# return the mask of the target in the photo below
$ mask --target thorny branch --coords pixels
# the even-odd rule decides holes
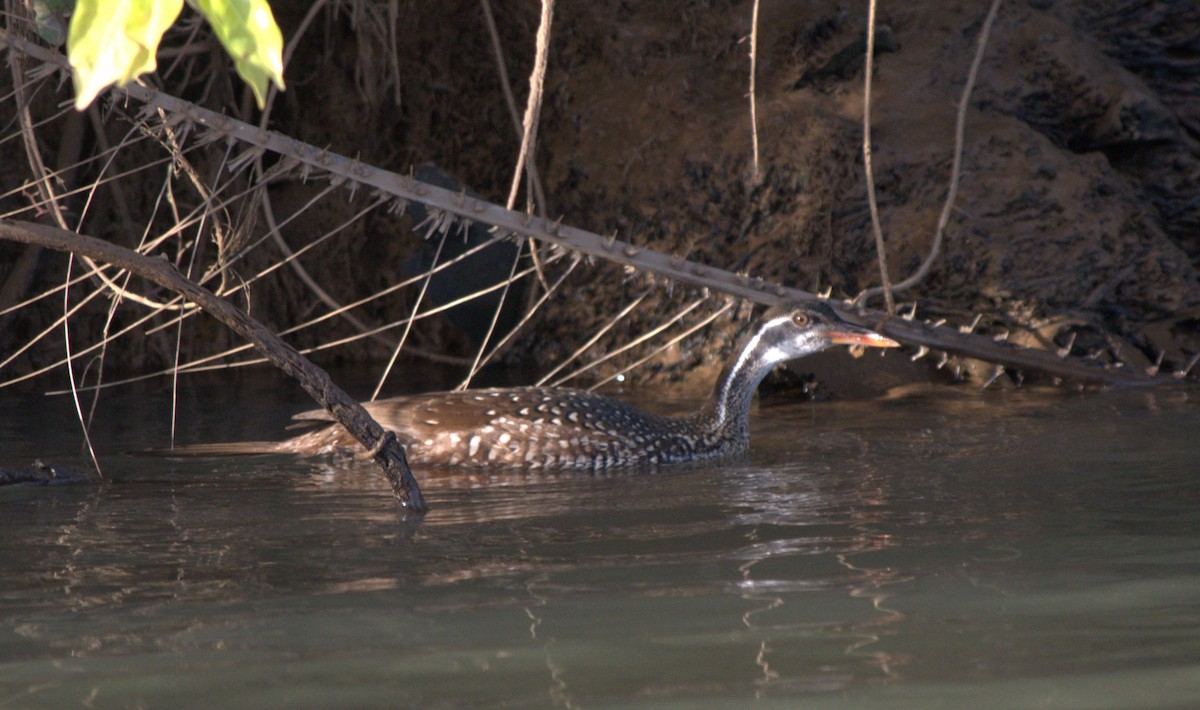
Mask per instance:
[[[520,212],[371,166],[277,133],[256,127],[144,86],[132,85],[112,93],[113,100],[134,100],[147,104],[143,115],[150,117],[160,109],[223,138],[254,146],[248,151],[269,151],[295,161],[308,172],[329,174],[332,182],[373,188],[388,199],[419,201],[451,217],[490,225],[500,235],[529,237],[698,288],[711,289],[766,305],[822,300],[815,294],[675,257],[626,242]],[[1153,384],[1169,380],[1127,368],[1098,367],[1048,351],[1022,348],[983,335],[904,318],[892,318],[881,329],[888,336],[919,348],[918,355],[931,350],[941,350],[1018,369],[1039,371],[1062,378],[1117,384]],[[11,47],[65,71],[65,62],[60,55],[17,38],[0,36],[0,47]],[[885,315],[877,311],[831,300],[826,302],[843,317],[855,322],[875,324]]]

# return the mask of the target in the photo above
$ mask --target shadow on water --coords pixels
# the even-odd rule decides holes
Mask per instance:
[[[378,471],[367,465],[273,457],[174,460],[104,455],[111,486],[0,490],[5,534],[0,546],[0,707],[55,707],[69,704],[234,707],[530,707],[730,706],[752,700],[779,707],[1185,707],[1200,694],[1200,488],[1195,473],[1200,412],[1192,392],[1052,394],[938,391],[893,399],[763,407],[753,420],[754,451],[743,459],[681,469],[599,476],[449,471],[418,472],[433,509],[419,527],[405,526]],[[202,391],[180,419],[189,439],[269,438],[302,403],[248,395],[223,414]],[[7,457],[76,449],[58,411],[3,394],[8,404],[46,418],[0,419],[0,444]],[[98,419],[99,440],[125,451],[163,443],[162,403],[136,399],[103,405],[146,413],[143,426]]]

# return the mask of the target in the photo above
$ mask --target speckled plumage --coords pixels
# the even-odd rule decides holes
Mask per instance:
[[[749,408],[756,387],[774,365],[843,343],[882,347],[895,346],[893,341],[843,321],[825,305],[807,305],[789,310],[770,310],[727,364],[706,404],[696,413],[680,417],[666,417],[645,413],[615,398],[570,389],[529,387],[475,390],[396,397],[363,404],[382,427],[395,431],[413,465],[482,466],[593,470],[642,464],[655,465],[745,453],[749,445]],[[329,425],[274,445],[274,451],[311,455],[353,453],[360,447],[339,425]],[[326,424],[331,417],[322,409],[296,415],[301,424]]]
[[[749,409],[757,385],[773,366],[843,343],[887,348],[898,344],[871,331],[844,322],[824,304],[808,304],[788,310],[770,309],[726,365],[706,403],[698,412],[680,417],[665,417],[646,413],[611,397],[571,389],[530,387],[475,390],[405,396],[364,403],[364,407],[385,428],[395,432],[413,465],[595,470],[636,465],[657,465],[743,453],[749,446]],[[319,425],[318,429],[281,442],[190,446],[192,453],[292,453],[305,455],[352,454],[361,450],[358,443],[322,409],[297,414],[298,426]]]
[[[609,397],[570,389],[533,387],[476,390],[400,397],[364,404],[369,413],[386,428],[395,431],[413,465],[510,466],[534,469],[576,469],[591,470],[630,465],[667,463],[744,451],[748,438],[733,429],[696,436],[706,428],[698,425],[702,413],[680,418],[656,416]],[[307,454],[351,453],[360,447],[340,426],[329,426],[282,443],[280,448]],[[323,409],[299,415],[304,420],[328,420]]]

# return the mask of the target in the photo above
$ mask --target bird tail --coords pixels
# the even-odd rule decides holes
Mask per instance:
[[[246,441],[242,442],[204,443],[145,450],[136,453],[152,456],[177,457],[225,456],[252,455],[279,453],[285,453],[280,447],[281,442],[261,441]]]

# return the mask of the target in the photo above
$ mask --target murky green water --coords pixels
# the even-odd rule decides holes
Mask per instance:
[[[0,707],[553,707],[1024,708],[1191,708],[1200,704],[1200,413],[1195,392],[1057,394],[973,393],[766,408],[755,418],[755,452],[746,460],[652,475],[531,477],[495,475],[423,477],[433,511],[418,528],[403,523],[377,470],[275,458],[164,460],[113,453],[166,440],[164,391],[106,396],[95,431],[111,486],[0,489]],[[276,403],[271,386],[214,384],[185,391],[180,420],[184,439],[259,438],[278,431],[302,400]],[[0,465],[78,453],[69,403],[0,392]]]

